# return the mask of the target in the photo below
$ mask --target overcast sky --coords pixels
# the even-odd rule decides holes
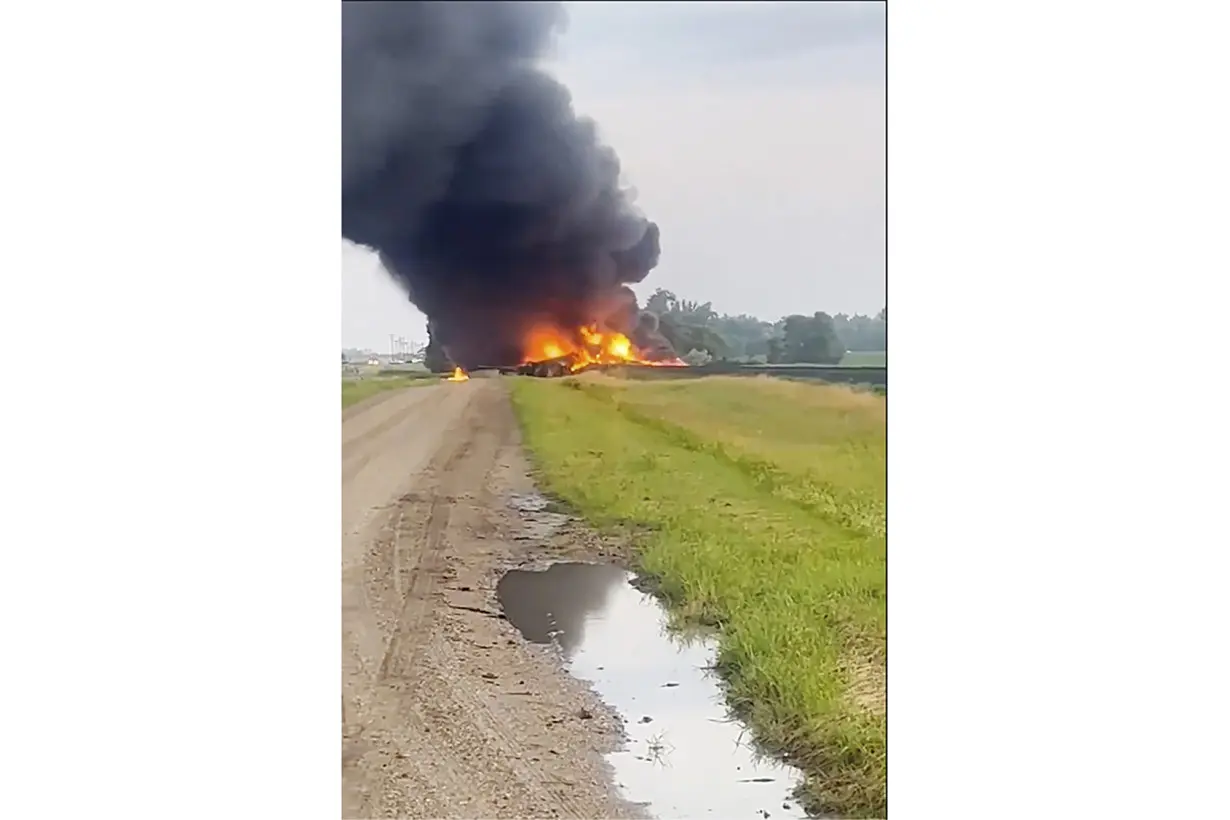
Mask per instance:
[[[637,289],[643,299],[660,286],[683,297],[712,302],[718,312],[749,313],[772,320],[793,312],[874,313],[885,304],[885,5],[871,2],[585,3],[568,3],[570,19],[549,68],[572,89],[576,110],[597,120],[603,138],[619,152],[626,181],[638,190],[637,204],[662,228],[660,265]],[[368,252],[343,242],[342,346],[388,350],[390,332],[425,343],[425,321]]]

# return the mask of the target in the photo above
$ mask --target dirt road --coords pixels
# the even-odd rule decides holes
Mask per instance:
[[[535,543],[509,499],[531,489],[508,396],[499,378],[413,388],[378,396],[343,412],[343,534],[342,758],[343,816],[428,818],[637,817],[640,811],[615,797],[601,753],[617,746],[621,730],[616,717],[585,688],[564,673],[549,652],[527,645],[499,613],[494,587],[503,569],[541,556],[550,546]]]

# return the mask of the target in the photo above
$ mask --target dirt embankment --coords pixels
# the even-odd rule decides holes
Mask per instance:
[[[381,395],[347,410],[343,416],[343,516],[342,777],[344,817],[470,818],[535,817],[638,817],[640,810],[616,798],[601,754],[617,746],[621,730],[615,717],[590,691],[566,675],[547,653],[529,648],[499,612],[494,589],[503,568],[540,557],[548,547],[533,540],[509,500],[532,489],[507,394],[499,378],[466,381]]]

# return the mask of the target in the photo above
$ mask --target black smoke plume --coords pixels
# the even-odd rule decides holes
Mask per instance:
[[[629,284],[642,281],[659,259],[659,231],[633,206],[631,192],[620,185],[620,163],[614,151],[600,142],[593,122],[574,113],[567,89],[537,66],[564,20],[562,4],[530,2],[344,2],[342,12],[342,233],[349,241],[372,248],[429,321],[433,342],[442,344],[451,360],[465,367],[518,363],[528,328],[545,322],[566,330],[597,321],[631,335],[642,325]]]

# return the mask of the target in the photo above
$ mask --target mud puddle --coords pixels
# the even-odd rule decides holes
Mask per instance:
[[[628,737],[627,749],[608,756],[624,798],[647,806],[658,818],[803,818],[807,816],[790,794],[802,778],[796,769],[772,760],[757,760],[743,726],[728,715],[716,677],[708,671],[715,655],[714,641],[701,637],[682,639],[668,632],[666,614],[655,599],[632,586],[634,576],[616,566],[560,562],[543,571],[512,570],[502,577],[496,590],[509,621],[531,642],[552,646],[573,675],[590,683],[602,698],[622,715]]]

